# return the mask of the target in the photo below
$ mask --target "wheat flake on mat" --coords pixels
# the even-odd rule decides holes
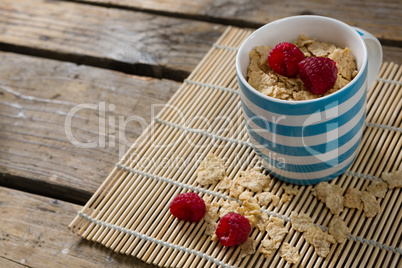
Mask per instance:
[[[213,184],[219,181],[225,177],[226,175],[226,167],[223,161],[218,157],[213,154],[210,154],[207,158],[200,163],[200,166],[198,171],[197,176],[196,182],[203,186]]]
[[[363,201],[364,207],[364,212],[366,217],[373,217],[377,215],[380,211],[380,205],[378,199],[377,201],[375,197],[373,194],[366,192],[368,191],[363,191],[361,195],[361,200]]]
[[[241,258],[241,259],[247,256],[247,255],[251,255],[255,253],[256,249],[257,242],[253,239],[250,237],[248,237],[246,241],[246,242],[241,245],[240,246],[240,253],[239,258]]]
[[[389,189],[398,188],[402,188],[402,170],[398,170],[400,171],[389,172],[391,173],[385,172],[383,172],[381,178],[389,184]]]
[[[276,206],[278,205],[279,201],[279,197],[270,192],[263,192],[256,194],[255,198],[256,197],[258,201],[258,203],[262,206],[266,206],[272,202],[273,205]]]
[[[292,222],[292,227],[298,231],[303,232],[303,237],[305,238],[306,242],[314,246],[316,252],[318,256],[325,258],[330,251],[330,247],[332,243],[337,243],[333,236],[325,232],[321,229],[315,226],[311,218],[306,215],[301,215],[299,216],[296,212],[292,212],[290,216],[291,224]]]
[[[378,181],[372,180],[370,184],[367,188],[366,191],[374,195],[375,197],[384,198],[388,190],[388,183],[387,183],[383,181]]]
[[[261,173],[258,169],[251,169],[249,170],[240,172],[240,176],[235,180],[235,183],[239,185],[249,189],[254,192],[259,192],[263,190],[268,187],[271,181],[271,179],[269,175],[265,175]]]
[[[328,233],[333,236],[337,243],[344,243],[350,233],[350,231],[346,224],[342,219],[342,218],[338,216],[334,216],[331,220],[328,227]]]
[[[322,182],[318,184],[317,184],[313,190],[313,195],[314,195],[320,200],[325,203],[328,208],[329,208],[331,213],[336,215],[343,211],[344,208],[343,203],[342,189],[339,185],[331,184],[327,183],[329,182]]]
[[[284,242],[281,247],[279,251],[280,256],[288,262],[293,264],[298,263],[300,259],[300,255],[298,252],[297,248],[290,245],[289,243],[285,242]]]
[[[361,191],[355,188],[351,188],[347,190],[344,197],[344,206],[348,208],[364,209],[363,208],[363,204],[361,198]]]

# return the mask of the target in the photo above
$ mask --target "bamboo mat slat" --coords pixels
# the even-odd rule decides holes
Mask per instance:
[[[238,258],[240,251],[239,247],[226,248],[204,235],[206,225],[204,221],[193,223],[176,220],[169,212],[170,201],[179,193],[191,191],[199,192],[201,196],[210,195],[216,200],[227,197],[227,193],[212,185],[208,188],[201,188],[195,182],[199,163],[210,153],[214,153],[224,160],[227,165],[228,178],[234,179],[240,172],[258,164],[258,157],[249,143],[241,108],[235,69],[235,59],[238,48],[251,32],[230,26],[218,40],[151,124],[120,160],[99,188],[70,224],[70,228],[85,239],[99,243],[117,252],[130,255],[162,267],[211,267],[224,266],[247,267],[290,267],[277,253],[266,259],[259,251],[242,259]],[[325,228],[333,216],[327,208],[311,194],[312,186],[296,186],[300,191],[290,202],[264,208],[266,213],[287,219],[286,224],[289,231],[284,241],[298,248],[302,258],[294,267],[402,267],[402,194],[400,189],[391,189],[381,201],[381,213],[373,218],[365,218],[360,210],[346,209],[340,215],[352,232],[344,244],[335,244],[326,258],[319,257],[312,246],[306,243],[301,233],[294,230],[288,219],[292,211],[309,214],[316,224]],[[383,171],[402,170],[402,67],[392,62],[384,62],[377,79],[368,93],[366,126],[356,159],[348,171],[330,182],[341,186],[344,194],[348,188],[366,189],[372,179],[378,179]],[[281,181],[273,179],[269,187],[272,193],[281,196],[283,190]],[[260,242],[266,235],[255,228],[249,236]]]

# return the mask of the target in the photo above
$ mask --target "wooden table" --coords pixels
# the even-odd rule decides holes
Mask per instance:
[[[383,45],[385,60],[402,64],[402,7],[399,0],[315,1],[258,1],[240,0],[228,1],[98,0],[0,0],[0,7],[0,256],[0,267],[101,267],[154,267],[129,256],[123,256],[96,244],[83,240],[66,228],[78,211],[96,190],[122,155],[150,122],[156,110],[166,103],[228,25],[254,29],[273,20],[292,15],[309,14],[329,16],[369,31],[379,38]]]

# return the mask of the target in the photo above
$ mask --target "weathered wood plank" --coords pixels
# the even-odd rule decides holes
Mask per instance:
[[[81,239],[68,229],[68,224],[74,217],[76,213],[81,207],[73,204],[5,188],[0,187],[0,239],[1,243],[0,252],[0,267],[111,267],[127,267],[146,268],[155,267],[130,256],[122,255],[109,250],[99,245]]]
[[[379,38],[389,40],[389,42],[398,42],[401,46],[402,38],[402,26],[401,22],[402,12],[400,1],[396,0],[377,1],[375,0],[363,0],[351,1],[347,0],[327,1],[305,0],[307,1],[291,0],[284,1],[282,0],[266,0],[262,1],[258,0],[234,0],[230,1],[224,0],[210,0],[196,1],[176,0],[172,1],[158,0],[150,0],[146,1],[136,0],[83,0],[80,2],[87,2],[117,6],[128,7],[143,10],[147,10],[165,13],[169,12],[174,15],[201,17],[206,20],[212,21],[223,22],[234,25],[239,25],[251,27],[255,27],[280,18],[297,15],[308,14],[320,15],[332,17],[343,21],[354,26],[360,27],[374,34]]]
[[[168,101],[180,84],[173,81],[134,76],[96,68],[9,53],[0,52],[0,175],[0,185],[5,185],[80,203],[84,203],[98,187],[129,147],[150,123],[153,104],[161,106]],[[71,126],[65,122],[67,117],[71,117]],[[69,131],[74,139],[66,137]]]
[[[0,256],[0,267],[15,268],[19,268],[28,267],[21,264],[17,263],[2,256]]]
[[[138,12],[128,11],[60,1],[32,0],[1,0],[0,8],[0,49],[17,52],[21,52],[57,59],[121,70],[126,72],[157,77],[167,77],[177,80],[181,80],[189,74],[225,29],[224,25],[166,17]]]

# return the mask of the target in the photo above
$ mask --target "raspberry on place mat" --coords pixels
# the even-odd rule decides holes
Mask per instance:
[[[298,64],[299,68],[299,72],[300,78],[303,82],[305,87],[312,93],[318,95],[324,94],[334,86],[337,79],[337,72],[338,72],[335,61],[328,58],[320,57],[308,57],[302,61]]]
[[[184,193],[177,195],[174,199],[170,204],[170,210],[171,214],[176,217],[183,220],[194,222],[198,222],[203,218],[206,211],[206,206],[204,200],[197,194],[193,192]]]
[[[303,52],[295,45],[287,42],[283,42],[276,45],[270,52],[268,56],[268,64],[271,68],[274,71],[278,74],[289,77],[293,77],[297,75],[299,71],[298,68],[298,63],[305,59]]]
[[[251,232],[251,227],[248,219],[240,214],[236,213],[229,213],[220,219],[217,228],[215,232],[220,242],[224,246],[234,246],[242,244],[246,242],[250,232]]]

